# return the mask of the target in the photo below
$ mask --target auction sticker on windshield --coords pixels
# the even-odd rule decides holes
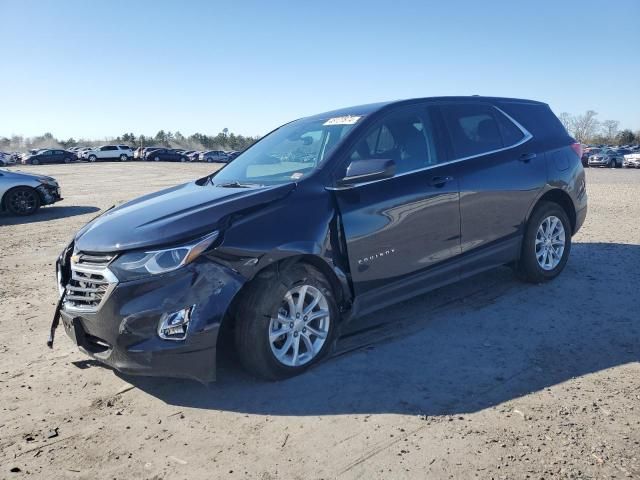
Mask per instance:
[[[334,117],[324,122],[323,126],[338,125],[352,125],[356,123],[362,116],[353,116],[349,115],[349,116]]]

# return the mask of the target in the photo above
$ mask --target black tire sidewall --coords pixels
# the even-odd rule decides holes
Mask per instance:
[[[259,279],[248,287],[248,291],[242,300],[237,312],[236,337],[236,347],[242,363],[247,370],[259,377],[272,380],[288,378],[302,373],[323,359],[332,346],[339,319],[339,313],[331,287],[320,271],[308,264],[298,263],[283,270],[276,270],[271,278]],[[269,342],[269,327],[271,319],[275,316],[286,293],[292,288],[304,284],[320,289],[327,300],[331,319],[328,336],[320,352],[309,362],[301,366],[293,367],[284,365],[275,358]]]
[[[29,187],[17,187],[7,192],[5,203],[5,208],[12,214],[18,216],[28,216],[36,213],[39,209],[41,205],[40,197],[36,191]],[[35,196],[35,202],[36,200],[35,208],[30,212],[23,212],[15,211],[11,206],[11,201],[10,203],[11,196],[20,191],[25,191],[27,190],[32,191]]]
[[[523,242],[520,261],[519,262],[521,275],[524,280],[539,283],[551,280],[559,275],[564,268],[568,260],[571,249],[572,232],[570,220],[562,207],[555,203],[549,202],[542,202],[535,210],[531,216],[527,225]],[[561,220],[565,233],[565,246],[562,258],[559,264],[553,270],[544,270],[538,263],[535,252],[535,242],[537,231],[543,220],[550,216],[555,216]]]

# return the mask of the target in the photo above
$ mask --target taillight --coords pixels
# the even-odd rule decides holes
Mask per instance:
[[[571,147],[574,151],[577,154],[578,158],[582,158],[583,150],[582,144],[578,142],[574,142],[576,143],[571,144]]]

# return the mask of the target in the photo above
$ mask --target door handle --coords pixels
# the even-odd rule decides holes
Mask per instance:
[[[444,186],[445,184],[454,180],[455,179],[451,176],[436,176],[431,178],[429,182],[431,186],[440,187]]]
[[[519,159],[521,161],[524,163],[528,163],[537,156],[536,155],[535,153],[525,153],[520,156]]]

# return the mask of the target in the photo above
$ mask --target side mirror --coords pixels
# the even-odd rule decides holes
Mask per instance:
[[[396,170],[396,166],[394,161],[390,159],[365,159],[361,160],[355,160],[350,163],[347,169],[345,177],[337,181],[338,187],[346,187],[371,181],[389,178],[393,177]]]

